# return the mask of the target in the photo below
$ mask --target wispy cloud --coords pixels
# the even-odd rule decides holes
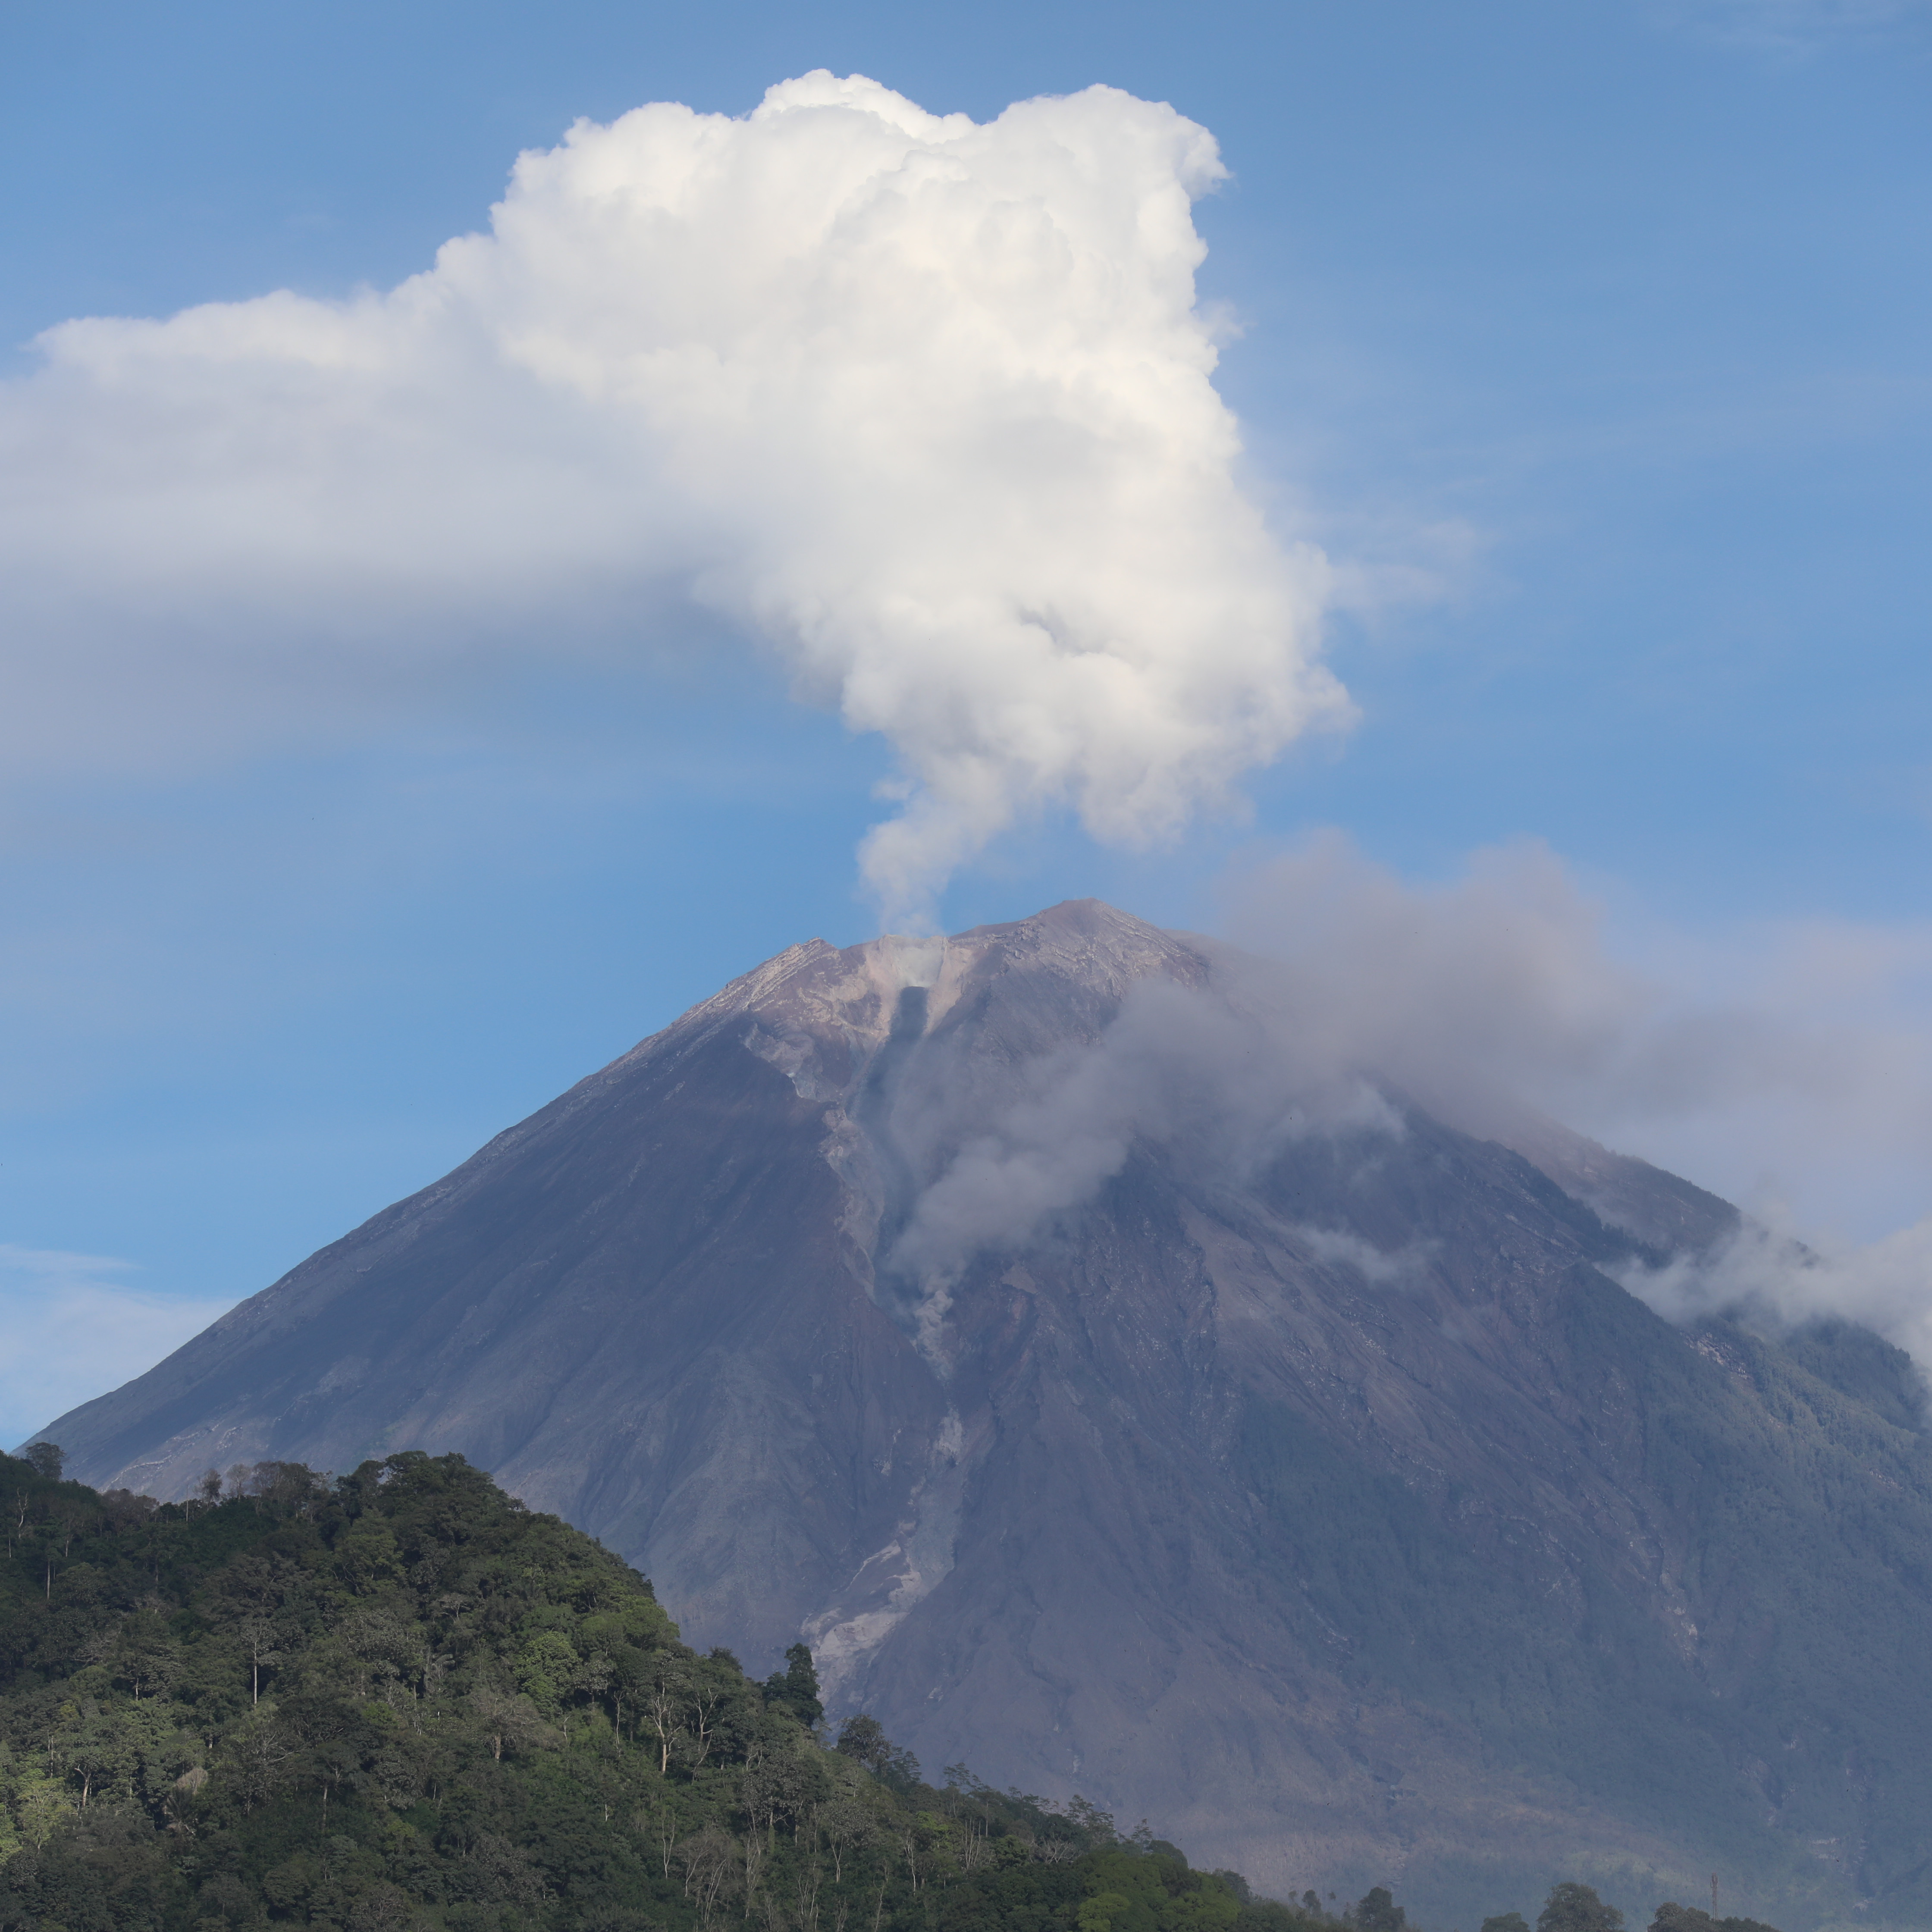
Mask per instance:
[[[51,1418],[137,1376],[171,1352],[233,1304],[229,1300],[174,1298],[144,1292],[128,1281],[136,1264],[120,1259],[0,1244],[0,1444],[16,1446]]]
[[[1804,53],[1848,38],[1869,38],[1887,35],[1932,22],[1932,0],[1663,0],[1652,10],[1658,19],[1675,28],[1738,46],[1785,55]]]

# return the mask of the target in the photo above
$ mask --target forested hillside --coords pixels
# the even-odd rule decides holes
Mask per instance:
[[[18,1932],[237,1932],[286,1923],[368,1932],[637,1932],[755,1925],[762,1932],[1311,1932],[1344,1922],[1312,1891],[1296,1906],[1254,1899],[1234,1874],[1202,1874],[1144,1826],[1126,1836],[1097,1809],[992,1791],[956,1766],[935,1788],[868,1719],[849,1720],[828,1748],[808,1651],[760,1684],[728,1652],[686,1647],[643,1579],[587,1537],[517,1503],[460,1457],[400,1454],[328,1484],[296,1464],[238,1468],[179,1505],[62,1481],[48,1452],[0,1460],[8,1534],[0,1623],[0,1928]],[[1552,1892],[1542,1932],[1606,1932],[1616,1922],[1582,1887]],[[1378,1888],[1345,1915],[1359,1932],[1401,1932],[1402,1911]],[[1688,1912],[1658,1923],[1688,1929],[1713,1922]]]

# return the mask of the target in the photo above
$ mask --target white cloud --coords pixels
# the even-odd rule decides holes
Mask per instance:
[[[225,1312],[232,1301],[179,1299],[144,1293],[122,1280],[134,1264],[117,1259],[0,1244],[0,1444],[17,1444],[52,1418],[141,1374]]]
[[[1214,389],[1215,341],[1195,298],[1192,200],[1222,175],[1212,137],[1172,110],[1106,88],[1014,106],[989,124],[931,115],[871,81],[817,74],[782,84],[742,120],[654,104],[521,158],[488,233],[451,241],[430,270],[391,290],[328,303],[283,292],[153,320],[76,320],[40,338],[46,367],[0,392],[0,561],[12,607],[0,752],[29,764],[178,763],[295,732],[322,732],[485,652],[606,650],[663,634],[669,605],[685,596],[768,640],[805,694],[892,742],[903,771],[903,810],[867,838],[864,870],[890,914],[919,919],[945,874],[1018,818],[1065,802],[1098,838],[1132,844],[1166,836],[1310,726],[1343,719],[1346,700],[1314,656],[1326,566],[1316,552],[1279,544],[1236,480],[1238,428]]]

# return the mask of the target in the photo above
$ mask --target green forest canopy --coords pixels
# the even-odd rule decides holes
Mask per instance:
[[[1065,1806],[991,1788],[956,1765],[935,1787],[868,1717],[852,1718],[828,1746],[811,1652],[802,1644],[761,1684],[723,1649],[700,1656],[684,1644],[644,1579],[588,1537],[518,1503],[459,1456],[401,1454],[330,1483],[298,1464],[240,1466],[181,1504],[61,1480],[58,1451],[37,1444],[25,1460],[0,1456],[8,1539],[0,1580],[0,1932],[248,1932],[284,1924],[382,1932],[697,1932],[748,1925],[775,1932],[1404,1932],[1407,1919],[1384,1887],[1336,1915],[1311,1890],[1292,1904],[1255,1898],[1238,1874],[1194,1872],[1179,1850],[1076,1798]],[[1556,1888],[1537,1932],[1615,1932],[1623,1922],[1585,1886]],[[1653,1932],[1770,1932],[1672,1905],[1660,1908]],[[1528,1932],[1512,1913],[1484,1932]]]

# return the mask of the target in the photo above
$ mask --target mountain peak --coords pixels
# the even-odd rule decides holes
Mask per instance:
[[[1012,1006],[1020,988],[1027,989],[1026,1038],[1008,1042],[1012,1051],[1037,1050],[1055,1026],[1071,1039],[1090,1039],[1112,1018],[1133,983],[1151,977],[1198,987],[1208,978],[1208,959],[1190,943],[1094,898],[1064,902],[1022,920],[985,926],[945,938],[890,934],[840,950],[818,938],[790,947],[736,980],[638,1047],[598,1079],[676,1041],[702,1038],[750,1018],[752,1048],[794,1077],[808,1057],[814,1064],[814,1085],[826,1092],[851,1090],[891,1036],[908,992],[918,996],[922,1034],[937,1030],[963,1005]]]

